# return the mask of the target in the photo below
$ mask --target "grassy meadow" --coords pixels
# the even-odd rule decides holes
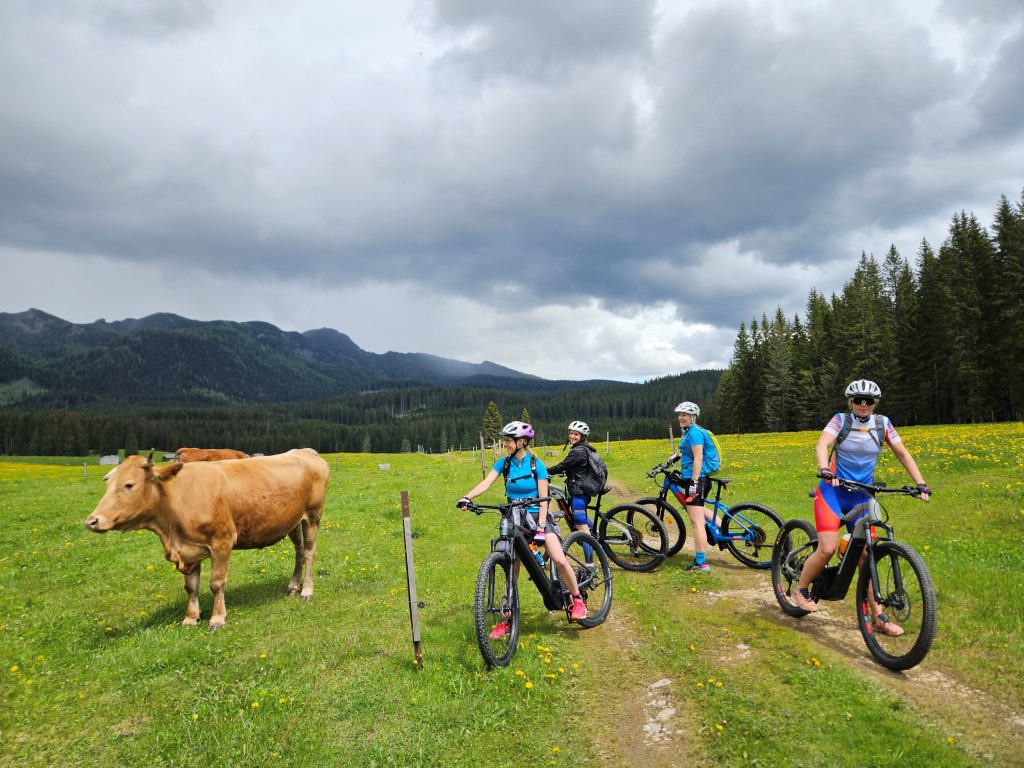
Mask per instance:
[[[622,764],[708,766],[938,766],[1022,765],[1024,754],[1024,424],[904,428],[900,431],[936,493],[929,505],[902,496],[887,504],[898,536],[923,554],[937,587],[939,606],[937,638],[922,666],[898,675],[873,664],[856,628],[852,597],[802,620],[786,618],[773,602],[768,572],[745,569],[726,552],[711,552],[711,574],[686,573],[687,550],[650,575],[616,572],[611,617],[603,626],[584,632],[545,610],[530,583],[523,581],[523,646],[509,668],[487,672],[474,643],[471,612],[473,585],[498,519],[457,511],[453,502],[480,479],[480,463],[470,455],[325,455],[333,472],[318,547],[313,602],[283,597],[294,556],[288,540],[263,550],[234,552],[230,562],[225,630],[209,633],[209,562],[203,563],[200,628],[181,627],[185,603],[182,578],[165,559],[157,537],[149,532],[92,534],[81,525],[102,494],[104,469],[80,459],[0,459],[0,765],[208,766],[589,766]],[[725,499],[766,502],[784,517],[813,518],[807,490],[814,482],[813,433],[722,436],[726,475],[736,478]],[[616,503],[657,491],[644,472],[671,452],[666,440],[597,444],[609,465]],[[401,490],[410,492],[425,661],[422,671],[413,666],[400,504]],[[878,477],[896,486],[907,481],[900,465],[887,453]]]

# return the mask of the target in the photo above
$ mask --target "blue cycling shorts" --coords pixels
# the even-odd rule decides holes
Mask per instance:
[[[587,507],[591,497],[572,495],[572,516],[574,526],[590,525],[590,521],[587,512]]]

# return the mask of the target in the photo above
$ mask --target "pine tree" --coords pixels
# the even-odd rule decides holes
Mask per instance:
[[[493,446],[497,444],[500,433],[503,426],[503,422],[499,411],[497,405],[493,399],[488,404],[483,417],[482,432],[486,446]]]
[[[996,212],[993,230],[996,247],[996,262],[991,294],[994,312],[998,318],[999,326],[993,341],[994,353],[1000,362],[1001,370],[997,376],[998,418],[1017,420],[1024,418],[1024,304],[1021,299],[1024,295],[1024,190],[1015,211],[1003,195]]]
[[[766,367],[764,376],[765,390],[763,405],[763,423],[768,431],[784,431],[791,428],[790,415],[793,382],[792,369],[791,329],[779,306],[766,334]]]

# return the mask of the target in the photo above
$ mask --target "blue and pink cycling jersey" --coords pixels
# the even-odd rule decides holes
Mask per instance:
[[[885,426],[882,442],[878,443],[878,431],[875,427],[875,419],[872,415],[867,422],[861,422],[851,414],[836,413],[822,432],[838,437],[843,426],[843,419],[853,419],[853,426],[843,442],[837,445],[832,457],[831,466],[837,477],[863,483],[872,483],[879,455],[887,445],[892,446],[902,441],[888,417],[883,417]],[[814,504],[816,528],[820,531],[838,531],[841,517],[856,510],[867,511],[870,497],[865,492],[852,492],[833,487],[829,482],[820,481],[815,495]],[[852,531],[857,515],[847,523],[847,529]]]

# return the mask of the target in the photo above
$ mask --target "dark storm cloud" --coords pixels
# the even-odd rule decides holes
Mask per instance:
[[[0,48],[0,245],[196,266],[223,275],[310,280],[326,286],[397,282],[502,306],[584,301],[593,296],[612,312],[673,299],[677,317],[729,328],[776,305],[801,308],[808,288],[836,262],[852,264],[862,250],[884,252],[889,242],[858,239],[934,221],[962,207],[1016,195],[1020,174],[1022,49],[1019,28],[985,67],[972,51],[986,51],[995,19],[973,10],[958,61],[913,6],[797,6],[787,14],[767,3],[699,3],[674,17],[649,2],[483,3],[443,0],[411,10],[381,6],[384,22],[333,6],[258,4],[245,10],[184,0],[163,3],[21,4],[1,12],[13,44]],[[975,5],[949,1],[940,8],[947,23]],[[1004,29],[1021,20],[1018,4],[1001,6]],[[713,291],[716,301],[693,301],[695,290]],[[998,139],[1002,155],[986,153]]]

